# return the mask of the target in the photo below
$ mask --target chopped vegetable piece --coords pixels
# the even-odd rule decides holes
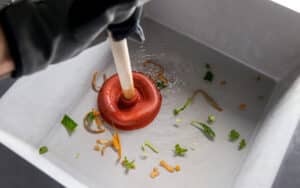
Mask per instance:
[[[94,121],[95,117],[93,112],[89,112],[87,115],[87,120],[90,124],[91,123]]]
[[[136,167],[134,162],[136,162],[134,160],[130,161],[128,160],[126,156],[125,156],[124,160],[122,162],[122,166],[128,171],[132,169],[135,169]]]
[[[211,71],[207,71],[203,79],[207,81],[212,82],[214,77],[213,73]]]
[[[75,157],[77,160],[80,156],[80,153],[76,153]]]
[[[175,122],[176,120],[176,123],[181,123],[183,120],[180,118],[176,118]]]
[[[99,85],[98,87],[97,84],[98,72],[97,71],[93,73],[92,84],[92,89],[96,92],[98,92],[100,89]]]
[[[155,82],[156,86],[159,90],[161,90],[167,87],[169,85],[164,84],[166,83],[160,80],[156,80]]]
[[[215,122],[216,120],[215,116],[211,115],[209,115],[208,118],[207,122],[211,124]]]
[[[242,110],[246,110],[247,106],[247,105],[242,103],[242,104],[239,105],[239,109]]]
[[[192,102],[193,99],[192,98],[188,98],[184,104],[183,106],[176,108],[173,110],[173,114],[176,116],[177,115],[182,111],[186,109]]]
[[[196,96],[198,94],[202,94],[202,95],[207,102],[214,108],[220,112],[224,111],[223,110],[211,96],[209,96],[207,92],[201,89],[199,89],[194,91],[192,96],[188,98],[183,106],[176,108],[173,110],[173,114],[176,116],[177,115],[188,107],[192,102]]]
[[[114,132],[112,141],[113,147],[114,147],[118,154],[118,159],[119,161],[122,157],[122,149],[120,141],[120,138],[118,133],[116,129],[115,130],[115,134]]]
[[[175,151],[174,149],[175,155],[181,156],[184,156],[185,154],[188,150],[188,149],[182,147],[178,144],[175,145]]]
[[[61,122],[62,125],[66,128],[68,132],[72,133],[76,128],[77,127],[77,123],[67,115],[65,114]]]
[[[100,147],[97,145],[95,145],[94,148],[95,151],[100,151]]]
[[[158,168],[154,167],[150,175],[150,176],[152,179],[158,176],[159,176],[160,173],[159,172]]]
[[[211,68],[210,64],[205,64],[205,66],[208,70],[209,69]]]
[[[159,153],[159,151],[154,145],[153,147],[153,143],[152,145],[149,141],[145,141],[144,144],[146,146],[152,150],[153,152],[158,153]]]
[[[245,140],[246,139],[242,139],[239,144],[239,145],[238,149],[241,150],[245,148],[247,144]]]
[[[48,152],[48,150],[47,146],[43,146],[39,148],[39,153],[40,155],[44,154]]]
[[[84,125],[84,128],[89,132],[95,134],[101,133],[105,132],[105,130],[103,126],[103,124],[100,118],[98,117],[100,117],[100,113],[96,111],[93,108],[92,111],[86,114],[86,116],[85,116],[83,121]],[[93,124],[93,121],[95,120],[98,130],[95,130],[91,128]]]
[[[152,79],[154,80],[159,80],[163,82],[165,82],[163,83],[167,86],[169,81],[168,81],[164,75],[164,68],[159,64],[151,60],[147,60],[142,64],[145,66],[149,65],[150,64],[154,65],[155,66],[159,69],[155,77],[155,78]]]
[[[174,168],[163,160],[160,161],[160,166],[164,168],[171,173],[175,172],[174,171]]]
[[[182,168],[178,165],[176,165],[175,168],[176,171],[180,171],[181,169]]]
[[[221,82],[220,80],[220,85],[226,85],[228,83],[224,80],[222,80]]]
[[[112,140],[107,140],[109,141],[105,142],[106,143],[102,145],[104,146],[101,148],[101,155],[103,156],[106,148],[108,147],[112,147],[113,143],[112,144]]]
[[[207,125],[201,122],[196,121],[192,121],[191,124],[192,125],[200,129],[208,138],[212,139],[216,138],[214,137],[216,136],[214,131]]]
[[[145,148],[145,146],[146,145],[142,144],[141,149],[143,152],[142,158],[145,159],[148,157],[148,154]]]
[[[239,139],[240,135],[241,134],[234,129],[232,129],[229,134],[229,140],[233,142]]]

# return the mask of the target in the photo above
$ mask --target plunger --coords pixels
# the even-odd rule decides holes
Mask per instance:
[[[109,38],[117,73],[113,75],[105,81],[100,90],[98,96],[98,107],[104,120],[111,125],[123,130],[132,130],[145,127],[152,122],[160,110],[162,98],[153,81],[147,76],[139,72],[132,72],[128,48],[126,39],[119,41],[114,41],[109,34]]]

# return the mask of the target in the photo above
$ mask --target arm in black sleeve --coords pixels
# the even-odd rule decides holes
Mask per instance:
[[[138,33],[142,36],[142,32],[136,19],[140,16],[141,9],[137,7],[140,2],[137,0],[45,0],[34,3],[26,0],[12,4],[0,11],[0,22],[7,40],[10,53],[15,63],[16,70],[12,73],[14,77],[18,77],[29,74],[44,68],[48,65],[54,63],[67,59],[79,53],[93,42],[95,38],[104,33],[107,28],[111,31],[115,40],[120,40],[128,36],[133,32]]]

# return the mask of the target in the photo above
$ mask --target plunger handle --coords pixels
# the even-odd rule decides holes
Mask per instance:
[[[109,35],[109,39],[116,68],[117,74],[118,74],[122,90],[123,96],[127,99],[132,99],[135,95],[135,91],[133,81],[132,71],[131,66],[128,48],[126,39],[124,39],[120,41],[115,41],[112,37],[110,32]]]

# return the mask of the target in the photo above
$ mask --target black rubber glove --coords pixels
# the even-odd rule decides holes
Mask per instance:
[[[7,40],[10,53],[15,63],[16,70],[12,73],[14,77],[30,74],[44,68],[48,65],[65,60],[78,54],[89,46],[100,35],[103,41],[106,37],[106,29],[109,28],[115,40],[121,40],[131,35],[140,41],[144,40],[143,32],[139,24],[142,8],[140,8],[145,0],[43,0],[34,3],[30,1],[22,1],[12,4],[0,11],[0,22]]]

